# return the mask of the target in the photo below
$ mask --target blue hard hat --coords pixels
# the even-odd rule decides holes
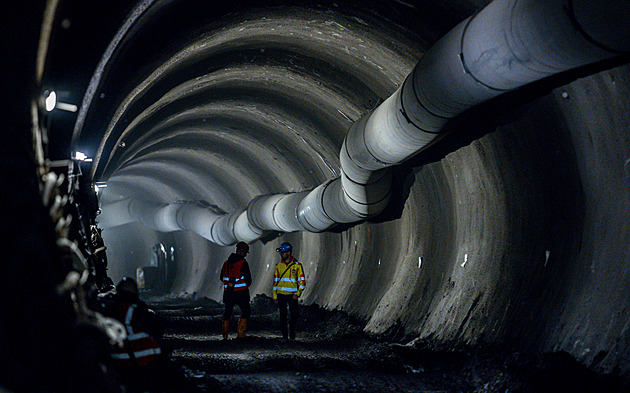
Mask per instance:
[[[276,249],[276,251],[281,253],[283,252],[292,251],[292,247],[290,243],[287,242],[283,242],[280,246],[280,247]]]

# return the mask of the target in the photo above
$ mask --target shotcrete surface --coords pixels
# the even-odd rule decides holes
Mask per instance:
[[[288,240],[305,268],[307,281],[303,302],[345,312],[365,322],[367,333],[432,340],[453,349],[460,345],[501,345],[537,353],[562,350],[594,370],[629,375],[630,301],[627,290],[630,283],[630,224],[629,85],[627,58],[616,61],[559,76],[496,99],[457,117],[445,127],[451,132],[421,154],[394,169],[393,199],[386,211],[363,222],[341,226],[325,233],[273,233],[254,243],[248,257],[254,278],[251,293],[270,295],[276,245]],[[146,198],[159,203],[194,203],[228,212],[243,209],[255,196],[308,190],[340,173],[338,154],[348,126],[388,97],[401,83],[425,50],[437,39],[429,30],[444,32],[471,12],[469,4],[442,3],[443,19],[435,20],[435,14],[413,10],[420,19],[410,22],[403,13],[363,12],[344,3],[337,8],[298,6],[262,8],[243,14],[226,12],[209,21],[176,1],[165,5],[168,17],[203,19],[203,28],[174,23],[169,41],[146,33],[131,37],[109,68],[100,100],[85,119],[102,133],[94,174],[110,182],[102,196],[103,212],[123,198]],[[103,232],[111,264],[128,264],[111,270],[125,273],[148,263],[144,252],[116,244],[134,244],[141,249],[149,238],[171,245],[178,251],[177,272],[170,290],[175,295],[186,292],[220,300],[219,268],[233,249],[210,244],[197,234],[178,232],[151,236],[122,227]],[[150,31],[163,19],[143,20],[142,27]],[[149,62],[138,54],[156,51]],[[421,2],[427,10],[438,6],[432,2]]]

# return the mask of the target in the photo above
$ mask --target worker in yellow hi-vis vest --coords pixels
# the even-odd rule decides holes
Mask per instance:
[[[292,254],[292,247],[290,243],[284,242],[275,250],[280,253],[281,261],[276,265],[274,273],[273,294],[274,303],[279,305],[281,331],[284,340],[289,339],[294,340],[298,316],[298,299],[305,289],[306,283],[304,272],[302,265]],[[290,319],[287,330],[287,304],[290,312]]]

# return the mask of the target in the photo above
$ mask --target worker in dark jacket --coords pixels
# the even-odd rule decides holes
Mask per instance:
[[[162,348],[158,342],[163,332],[162,327],[155,315],[139,297],[137,282],[130,277],[124,277],[117,286],[106,313],[121,322],[125,327],[127,336],[122,347],[114,347],[111,355],[114,365],[121,375],[124,381],[132,391],[143,391],[143,387],[161,373],[156,371],[161,368],[163,357]]]
[[[113,313],[113,317],[125,325],[127,336],[124,347],[118,349],[112,354],[112,358],[120,365],[135,366],[143,366],[148,364],[159,357],[161,350],[160,346],[156,339],[160,338],[162,334],[161,325],[155,315],[139,297],[137,284],[132,278],[126,277],[117,285]]]
[[[251,274],[248,263],[245,258],[249,252],[249,247],[247,243],[240,241],[236,246],[236,252],[231,254],[226,262],[225,261],[221,270],[220,279],[224,286],[223,301],[225,305],[225,310],[223,316],[222,331],[223,339],[227,341],[229,330],[229,323],[232,313],[234,305],[238,305],[241,311],[241,316],[238,322],[237,331],[237,338],[245,337],[245,332],[251,312],[249,288],[252,282]]]
[[[109,306],[105,309],[110,316],[119,320],[125,327],[127,335],[123,347],[116,346],[112,352],[113,364],[121,377],[125,387],[125,391],[130,393],[149,392],[175,393],[198,392],[196,386],[188,380],[182,371],[168,360],[168,355],[162,346],[160,341],[163,334],[163,328],[156,314],[139,298],[138,285],[134,279],[126,277],[116,286],[115,293],[109,302]]]

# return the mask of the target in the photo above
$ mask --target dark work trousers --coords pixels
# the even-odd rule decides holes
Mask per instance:
[[[225,306],[223,317],[223,321],[229,321],[233,311],[234,305],[238,305],[240,309],[241,313],[241,318],[245,319],[249,319],[251,314],[250,297],[248,288],[243,290],[236,291],[232,290],[224,290],[223,299]]]
[[[298,299],[293,299],[293,295],[289,295],[277,294],[280,317],[280,323],[282,335],[285,340],[288,336],[291,339],[295,339],[295,333],[298,317]],[[287,331],[287,305],[289,306],[290,317],[288,329]]]

